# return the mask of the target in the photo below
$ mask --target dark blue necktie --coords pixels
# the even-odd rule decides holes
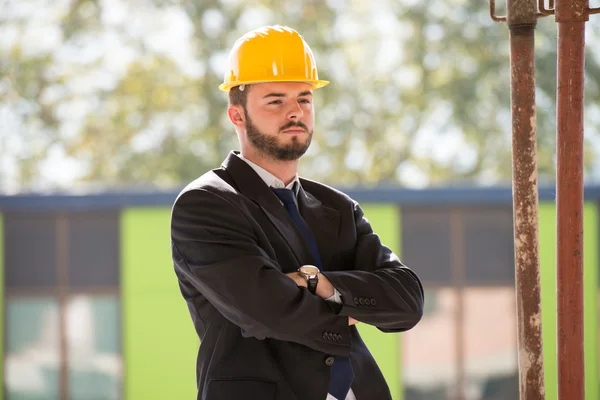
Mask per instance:
[[[274,192],[283,203],[288,213],[300,232],[311,251],[316,265],[322,271],[322,266],[316,241],[308,226],[300,214],[296,205],[294,192],[289,189],[273,189]],[[354,378],[354,374],[349,356],[336,356],[335,361],[331,368],[331,377],[329,391],[337,400],[345,400],[347,394]]]

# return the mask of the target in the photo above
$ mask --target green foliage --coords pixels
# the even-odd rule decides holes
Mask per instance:
[[[68,172],[75,180],[108,186],[180,186],[219,164],[231,149],[237,148],[237,138],[225,115],[226,96],[216,88],[222,79],[224,61],[234,40],[247,31],[265,24],[286,24],[301,32],[316,54],[320,76],[333,83],[316,93],[317,123],[313,145],[300,165],[303,175],[337,185],[435,185],[507,183],[511,178],[510,82],[508,28],[490,20],[487,4],[464,0],[382,1],[268,0],[249,2],[238,0],[110,0],[74,0],[55,7],[26,7],[17,1],[3,6],[6,18],[0,20],[0,52],[0,112],[11,116],[12,125],[0,135],[0,150],[15,167],[14,174],[0,173],[0,188],[35,189],[42,181],[48,188],[62,184],[45,166],[58,157],[72,160],[76,170]],[[538,154],[540,182],[550,182],[554,179],[555,147],[556,25],[552,18],[541,19],[536,32]],[[599,105],[599,55],[588,52],[586,62],[586,103],[588,108],[586,161],[587,173],[594,175],[594,163],[598,150]],[[590,27],[588,43],[597,42],[598,32]]]

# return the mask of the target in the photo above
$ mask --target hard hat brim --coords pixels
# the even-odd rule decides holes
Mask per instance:
[[[271,79],[267,80],[241,81],[237,81],[227,82],[219,85],[219,89],[225,92],[229,92],[230,89],[236,86],[251,84],[263,83],[282,82],[300,82],[310,84],[312,85],[312,89],[318,89],[323,87],[329,84],[331,82],[324,80],[320,80],[308,81],[305,79],[300,79],[296,80],[287,78],[286,79],[278,80]]]

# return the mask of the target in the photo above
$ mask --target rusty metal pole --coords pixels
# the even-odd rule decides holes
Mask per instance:
[[[534,33],[537,21],[537,5],[535,0],[507,0],[507,22],[510,32],[511,96],[513,133],[512,137],[513,165],[513,205],[515,252],[518,342],[520,395],[521,400],[541,400],[545,399],[543,363],[540,272],[538,229],[538,185],[536,143],[535,72]]]
[[[558,400],[584,400],[584,395],[583,273],[583,133],[584,37],[585,23],[588,19],[588,0],[556,0],[555,15],[558,26],[557,132],[557,318],[558,350]]]
[[[541,298],[538,228],[538,186],[536,140],[535,75],[534,36],[538,16],[536,0],[507,0],[507,17],[495,17],[495,1],[491,0],[492,18],[497,21],[506,21],[509,27],[510,39],[511,95],[513,172],[513,208],[514,228],[518,347],[520,400],[545,400],[543,365]]]

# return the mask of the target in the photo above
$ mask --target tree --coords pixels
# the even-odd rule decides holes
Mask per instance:
[[[18,1],[3,5],[0,29],[0,71],[0,114],[5,128],[0,133],[0,149],[5,167],[0,182],[3,190],[69,186],[76,180],[104,187],[179,186],[218,165],[230,149],[237,148],[237,138],[225,115],[226,95],[216,89],[222,78],[227,52],[236,38],[256,26],[278,23],[291,26],[301,32],[315,52],[321,77],[333,83],[316,93],[317,125],[312,146],[300,165],[304,175],[337,185],[407,185],[411,186],[504,183],[511,180],[511,144],[508,37],[507,27],[491,22],[486,5],[462,0],[382,1],[377,2],[308,0],[303,2],[263,0],[252,3],[229,0],[150,0],[122,1],[75,0],[28,8]],[[538,156],[540,182],[554,180],[556,63],[555,23],[548,17],[537,25]],[[599,110],[597,104],[600,88],[593,78],[586,87],[588,156],[586,162],[588,176],[596,177],[595,158],[600,149],[598,142]],[[586,71],[589,78],[600,75],[598,54],[587,54]],[[595,28],[588,28],[588,44],[600,36]],[[56,171],[57,160],[69,168]]]

